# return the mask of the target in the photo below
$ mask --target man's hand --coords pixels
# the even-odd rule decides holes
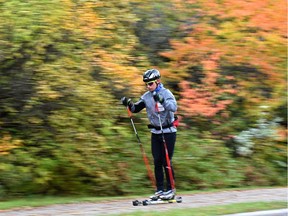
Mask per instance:
[[[159,94],[158,95],[155,91],[153,94],[153,97],[156,102],[160,102],[162,104],[164,102],[164,98]]]
[[[133,105],[133,104],[132,100],[129,98],[124,97],[120,99],[122,100],[121,101],[123,105],[127,107],[127,105],[130,109]]]

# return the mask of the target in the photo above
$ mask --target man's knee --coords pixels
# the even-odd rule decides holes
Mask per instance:
[[[155,158],[154,161],[154,166],[161,166],[161,168],[163,164],[163,160],[159,158]]]

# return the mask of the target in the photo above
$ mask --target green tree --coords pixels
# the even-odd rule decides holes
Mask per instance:
[[[0,181],[6,193],[68,193],[91,192],[106,193],[110,191],[114,193],[121,193],[120,185],[111,191],[104,187],[111,187],[110,182],[119,181],[126,176],[118,174],[120,160],[114,164],[108,162],[113,156],[116,147],[119,154],[126,149],[119,149],[114,137],[119,135],[126,136],[125,128],[115,127],[118,114],[117,109],[111,110],[107,108],[116,102],[113,94],[119,92],[124,87],[119,84],[124,81],[134,83],[140,82],[136,78],[138,71],[136,67],[129,65],[133,58],[128,54],[135,44],[135,37],[124,27],[129,23],[133,22],[133,16],[124,12],[129,1],[118,3],[113,7],[113,3],[104,1],[95,3],[90,1],[33,1],[25,2],[15,0],[1,4],[0,38],[2,54],[0,59],[1,87],[1,103],[0,108],[1,116],[1,152],[7,153],[5,157],[1,158],[3,165],[0,169],[1,173]]]

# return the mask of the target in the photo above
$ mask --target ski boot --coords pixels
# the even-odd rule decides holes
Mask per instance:
[[[173,200],[175,197],[175,191],[173,190],[169,190],[166,192],[163,193],[158,197],[162,200]]]
[[[162,190],[158,190],[160,191],[155,192],[155,194],[151,196],[150,195],[150,200],[151,200],[155,201],[159,199],[161,195],[163,195],[164,192]]]

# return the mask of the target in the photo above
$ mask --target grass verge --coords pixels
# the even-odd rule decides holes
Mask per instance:
[[[0,202],[0,210],[4,210],[17,208],[34,207],[46,206],[60,204],[69,204],[85,202],[96,202],[113,200],[117,200],[133,198],[135,197],[77,197],[71,196],[67,197],[43,196],[28,196],[28,197],[9,200]]]
[[[287,203],[285,202],[253,202],[249,203],[241,203],[225,205],[204,207],[198,208],[190,208],[170,210],[165,211],[165,216],[176,216],[174,215],[181,216],[218,216],[228,214],[259,211],[268,210],[280,209],[287,208]],[[118,214],[114,214],[110,216],[143,216],[143,211],[136,211],[132,213]],[[147,212],[145,211],[144,215],[147,216],[159,216],[159,211],[153,211]]]

